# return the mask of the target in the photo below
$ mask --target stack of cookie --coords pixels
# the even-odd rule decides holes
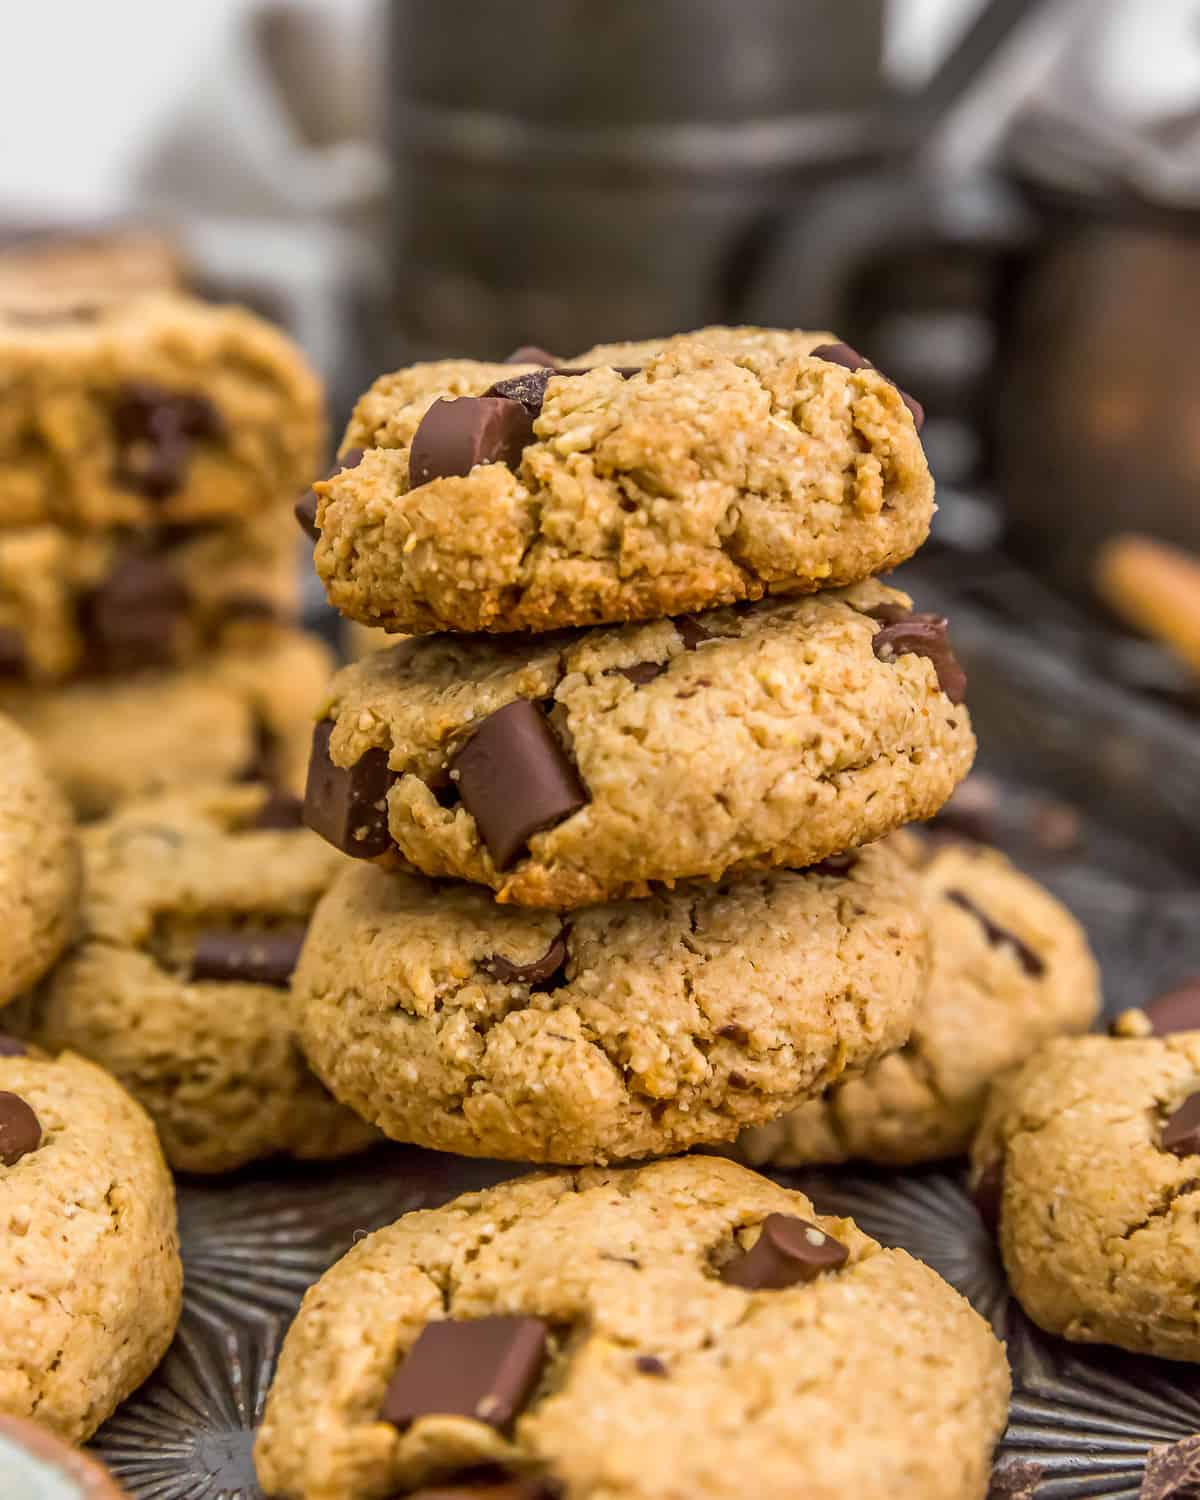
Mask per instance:
[[[310,826],[360,862],[340,875],[314,915],[295,980],[301,1044],[334,1095],[392,1137],[462,1153],[586,1165],[721,1144],[777,1118],[904,1044],[927,979],[927,923],[917,870],[884,835],[935,813],[970,767],[975,745],[945,624],[874,578],[912,554],[928,532],[934,491],[918,433],[919,409],[878,370],[827,334],[715,328],[661,342],[598,347],[568,363],[525,349],[504,366],[447,360],[380,378],[355,409],[336,470],[298,508],[316,539],[315,563],[335,607],[353,620],[415,637],[346,668],[334,681],[314,739],[305,810]]]
[[[263,775],[283,782],[303,780],[308,719],[329,667],[322,647],[294,628],[298,586],[293,537],[281,517],[314,469],[323,437],[320,386],[293,344],[254,315],[166,293],[78,305],[16,306],[9,288],[0,304],[0,383],[4,391],[4,420],[0,427],[0,706],[33,735],[82,816],[96,817],[130,794],[201,780]]]

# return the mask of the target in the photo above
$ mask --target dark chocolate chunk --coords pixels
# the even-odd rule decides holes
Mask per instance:
[[[993,1236],[998,1235],[1003,1198],[1004,1160],[1000,1157],[986,1164],[971,1184],[971,1197],[982,1222]]]
[[[681,616],[672,621],[686,651],[693,651],[702,643],[715,637],[713,633],[692,616]]]
[[[410,451],[409,484],[413,489],[436,478],[467,475],[477,464],[495,462],[516,466],[526,445],[532,440],[532,416],[520,400],[491,396],[436,400],[426,413],[414,434]]]
[[[846,851],[830,855],[808,868],[808,872],[828,876],[838,876],[846,874],[857,865],[859,857],[857,851]]]
[[[0,1033],[0,1056],[23,1056],[28,1054],[29,1048],[23,1040],[6,1033]]]
[[[87,643],[89,669],[97,673],[119,674],[150,667],[173,665],[177,654],[177,630],[190,608],[189,592],[164,559],[149,553],[130,552],[119,558],[106,578],[80,602],[79,622]]]
[[[635,1367],[639,1373],[660,1377],[664,1377],[669,1373],[666,1365],[658,1356],[648,1355],[638,1355],[635,1360]]]
[[[750,1035],[745,1027],[737,1023],[728,1023],[717,1029],[716,1036],[729,1040],[740,1046],[744,1046],[750,1041]]]
[[[763,1223],[760,1235],[753,1247],[725,1266],[721,1274],[721,1281],[750,1290],[776,1290],[814,1279],[822,1273],[840,1268],[848,1259],[848,1248],[811,1222],[793,1216],[772,1213]]]
[[[346,854],[367,859],[384,852],[393,844],[389,833],[386,797],[396,775],[389,769],[387,753],[379,748],[367,750],[353,766],[345,769],[334,764],[328,752],[334,724],[326,719],[314,729],[304,805],[304,823]]]
[[[301,528],[315,544],[319,539],[320,533],[316,520],[318,505],[318,498],[313,487],[302,494],[293,507],[293,513]],[[351,448],[336,460],[323,477],[328,479],[345,470],[357,467],[364,455],[364,450],[360,448]]]
[[[277,750],[277,738],[271,727],[260,718],[256,718],[253,727],[253,748],[249,759],[234,779],[240,783],[254,782],[268,783],[272,781]]]
[[[0,626],[0,677],[24,675],[28,666],[23,637],[17,630]]]
[[[1161,1149],[1182,1157],[1200,1154],[1200,1093],[1193,1093],[1171,1115],[1164,1124],[1160,1138]]]
[[[668,665],[648,662],[641,662],[628,667],[622,667],[610,669],[616,674],[624,677],[635,686],[645,685],[664,673]]]
[[[291,793],[279,788],[271,788],[266,799],[258,811],[249,827],[255,830],[292,830],[304,827],[304,801]]]
[[[505,379],[495,383],[484,393],[485,398],[499,397],[520,403],[532,419],[538,416],[543,406],[546,389],[550,380],[560,374],[567,375],[583,373],[579,371],[559,370],[555,368],[542,368],[535,371]]]
[[[11,1166],[38,1148],[42,1138],[41,1126],[37,1116],[32,1108],[22,1097],[15,1093],[4,1091],[0,1093],[0,1163]]]
[[[270,620],[280,618],[279,610],[273,600],[246,590],[226,596],[221,602],[221,614],[226,621],[243,620]]]
[[[811,351],[811,356],[842,366],[852,372],[865,367],[875,369],[874,363],[843,342],[837,342],[820,346]],[[896,386],[898,394],[912,416],[918,432],[922,429],[924,421],[924,410],[920,403]],[[884,378],[895,387],[895,382],[885,375]]]
[[[231,930],[202,931],[198,935],[188,977],[196,981],[236,981],[284,988],[288,985],[299,958],[306,930],[303,926],[290,926],[284,929],[263,931]]]
[[[966,675],[954,654],[947,632],[949,623],[944,617],[933,614],[902,611],[895,606],[882,605],[864,612],[871,617],[885,622],[873,638],[874,653],[879,660],[889,661],[903,654],[911,653],[925,657],[934,665],[940,689],[955,704],[961,704],[965,699]]]
[[[151,382],[132,382],[120,388],[111,413],[118,451],[114,482],[156,501],[168,498],[182,487],[193,448],[197,441],[219,439],[226,431],[220,413],[206,395],[172,392]]]
[[[1163,1036],[1182,1031],[1200,1029],[1200,977],[1196,977],[1165,993],[1144,1007],[1144,1013],[1151,1024],[1153,1036]]]
[[[507,356],[503,363],[510,364],[529,364],[554,368],[559,362],[558,357],[538,346],[528,345],[520,346]]]
[[[974,901],[960,890],[948,890],[945,894],[946,898],[974,917],[982,926],[989,943],[994,946],[1006,945],[1012,948],[1023,970],[1031,977],[1037,978],[1045,973],[1044,960],[1018,936],[992,920]]]
[[[552,941],[545,953],[539,958],[528,964],[520,965],[499,954],[493,955],[483,961],[482,968],[493,978],[503,983],[519,983],[528,984],[532,992],[544,992],[561,986],[553,981],[560,980],[568,958],[565,928]]]
[[[380,1419],[404,1430],[421,1417],[433,1415],[472,1418],[499,1429],[507,1427],[529,1399],[541,1373],[546,1354],[547,1325],[539,1318],[520,1316],[493,1316],[467,1321],[448,1319],[427,1324],[391,1379],[380,1408]]]
[[[464,805],[476,820],[482,838],[499,870],[506,869],[518,858],[533,834],[558,824],[587,804],[587,792],[540,707],[526,699],[519,699],[486,717],[450,764]]]

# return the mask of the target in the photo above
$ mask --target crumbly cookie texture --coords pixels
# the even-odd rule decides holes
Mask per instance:
[[[149,1118],[117,1082],[91,1063],[67,1053],[55,1060],[33,1055],[0,1055],[0,1091],[18,1096],[36,1115],[41,1142],[10,1165],[0,1165],[0,1385],[0,1412],[33,1419],[69,1441],[82,1443],[153,1370],[165,1352],[178,1321],[182,1288],[173,1184]]]
[[[451,636],[411,640],[345,668],[333,681],[324,716],[334,721],[328,755],[338,767],[354,767],[372,748],[384,751],[395,780],[386,794],[391,839],[402,857],[427,874],[453,876],[493,887],[502,902],[561,908],[647,893],[653,883],[773,865],[805,866],[935,812],[970,768],[975,744],[967,711],[942,693],[932,661],[908,652],[885,661],[872,647],[879,623],[864,610],[908,606],[907,597],[872,581],[846,591],[711,612],[687,623],[668,620],[556,637],[465,640]],[[542,703],[589,799],[578,811],[528,839],[526,852],[501,869],[465,804],[445,805],[447,767],[482,719],[520,698]]]
[[[25,527],[51,521],[81,528],[139,527],[238,519],[254,515],[265,501],[297,493],[318,467],[324,430],[320,384],[297,347],[281,332],[246,310],[163,293],[36,317],[0,310],[0,527]]]
[[[846,1495],[903,1496],[908,1500],[976,1500],[985,1493],[992,1447],[1006,1420],[1009,1377],[1002,1347],[969,1305],[931,1270],[899,1250],[884,1250],[847,1219],[819,1218],[808,1200],[730,1162],[691,1157],[642,1168],[540,1175],[460,1198],[440,1210],[410,1214],[363,1240],[309,1291],[286,1340],[254,1454],[263,1489],[283,1500],[376,1500],[413,1491],[483,1462],[556,1482],[566,1500],[735,1500],[747,1493],[840,1500]],[[472,1320],[500,1314],[534,1317],[549,1325],[548,1354],[541,1376],[509,1430],[466,1417],[426,1415],[403,1430],[378,1416],[390,1379],[426,1326],[443,1319]],[[841,1267],[774,1290],[750,1290],[720,1279],[756,1240],[770,1214],[806,1220],[817,1242],[832,1236],[846,1251]]]
[[[0,531],[0,674],[50,684],[82,674],[122,674],[147,666],[181,665],[218,646],[231,625],[254,621],[293,620],[299,609],[299,576],[290,504],[266,507],[246,522],[219,528],[183,529],[163,534],[104,531],[74,533],[52,525]]]
[[[64,788],[82,818],[99,818],[129,798],[221,779],[271,779],[295,791],[303,788],[313,717],[332,672],[332,655],[320,641],[297,630],[251,622],[229,628],[222,651],[187,668],[114,679],[87,679],[48,689],[0,681],[0,709],[18,720],[38,744],[50,772]]]
[[[913,554],[928,535],[934,488],[918,434],[898,390],[873,367],[852,371],[808,353],[831,335],[750,329],[710,329],[656,343],[594,350],[570,364],[597,362],[587,373],[552,379],[518,464],[480,463],[460,477],[438,477],[410,488],[409,463],[414,433],[436,399],[483,395],[493,384],[536,367],[448,361],[415,366],[381,378],[360,401],[343,439],[342,451],[366,450],[360,461],[316,486],[320,532],[314,560],[335,608],[355,620],[400,631],[534,631],[677,614],[780,592],[806,592],[849,584],[893,567]],[[644,366],[632,375],[612,367],[629,359]]]
[[[1019,1071],[996,1084],[971,1155],[977,1193],[999,1204],[999,1239],[1012,1290],[1027,1313],[1040,1327],[1073,1341],[1114,1344],[1129,1350],[1179,1360],[1200,1361],[1200,1195],[1200,1139],[1179,1139],[1168,1127],[1182,1104],[1195,1097],[1200,1077],[1200,1031],[1155,1038],[1089,1036],[1048,1042]]]
[[[76,914],[80,882],[80,861],[73,816],[61,791],[52,783],[34,744],[15,724],[0,716],[0,1004],[8,1002],[45,972],[58,956],[69,937]]]
[[[285,959],[273,951],[280,972],[263,977],[245,944],[260,939],[280,945],[298,941],[320,897],[347,860],[297,823],[279,827],[281,799],[261,786],[217,786],[131,804],[84,833],[86,890],[81,937],[14,1027],[49,1050],[69,1048],[94,1060],[120,1079],[152,1116],[172,1168],[195,1172],[222,1172],[279,1152],[306,1159],[334,1157],[362,1148],[376,1139],[375,1131],[334,1101],[307,1067],[295,1039]],[[244,979],[197,972],[197,953],[205,948],[228,968],[241,960]]]
[[[746,1124],[770,1119],[841,1074],[903,1044],[926,976],[926,931],[914,874],[891,850],[866,849],[848,874],[761,872],[722,886],[695,885],[640,901],[584,909],[565,921],[555,914],[499,907],[479,888],[437,883],[356,863],[345,870],[317,910],[295,980],[301,1038],[313,1065],[339,1098],[395,1138],[468,1155],[582,1164],[665,1154],[732,1138]]]
[[[892,840],[921,870],[922,895],[928,906],[932,964],[928,986],[918,1003],[908,1045],[783,1118],[748,1132],[738,1142],[738,1156],[751,1163],[788,1166],[862,1159],[888,1165],[905,1165],[965,1153],[981,1118],[991,1080],[1024,1060],[1051,1036],[1086,1031],[1100,1010],[1100,979],[1085,934],[1070,913],[1047,891],[1015,869],[999,852],[976,845],[927,845],[912,835],[895,835]]]

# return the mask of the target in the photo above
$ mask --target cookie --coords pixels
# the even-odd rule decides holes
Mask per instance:
[[[8,1038],[0,1054],[0,1278],[0,1414],[33,1418],[68,1442],[84,1442],[157,1365],[172,1337],[180,1313],[182,1276],[177,1237],[174,1189],[149,1117],[113,1078],[91,1063],[67,1053],[55,1060],[23,1052]]]
[[[55,315],[89,309],[150,292],[173,292],[183,290],[187,270],[179,246],[167,234],[135,227],[53,227],[14,233],[0,248],[0,305],[11,318],[39,321]]]
[[[44,1427],[36,1423],[0,1414],[0,1475],[4,1476],[8,1500],[126,1500],[126,1493],[94,1458],[57,1438]]]
[[[731,1139],[741,1127],[773,1118],[841,1075],[904,1043],[925,978],[926,934],[914,877],[892,850],[866,849],[848,873],[764,871],[721,886],[695,885],[640,901],[586,908],[570,916],[498,907],[485,891],[355,864],[342,873],[316,912],[295,979],[299,1031],[305,1052],[336,1097],[398,1139],[467,1155],[580,1164],[664,1154]]]
[[[740,1500],[744,1496],[904,1496],[906,1500],[980,1500],[986,1489],[991,1450],[1006,1421],[1009,1380],[1003,1349],[980,1317],[937,1274],[902,1251],[881,1248],[847,1219],[819,1217],[810,1201],[730,1162],[692,1157],[646,1167],[537,1175],[459,1198],[440,1210],[412,1213],[361,1241],[309,1291],[285,1341],[254,1454],[262,1489],[281,1500],[376,1500],[397,1494],[425,1496],[486,1464],[522,1477],[512,1496],[561,1495],[564,1500]]]
[[[300,825],[297,800],[258,785],[214,787],[128,805],[84,834],[86,885],[81,938],[13,1027],[51,1050],[70,1048],[96,1061],[123,1082],[155,1121],[168,1161],[176,1170],[219,1173],[279,1152],[307,1159],[336,1157],[374,1142],[375,1132],[335,1102],[308,1069],[294,1037],[289,984],[308,921],[319,898],[347,861]]]
[[[245,523],[225,527],[73,533],[52,525],[0,531],[0,677],[20,677],[49,685],[82,674],[124,674],[144,668],[178,666],[219,647],[229,626],[244,621],[288,621],[299,613],[299,580],[294,539],[285,510],[274,504]]]
[[[99,818],[122,801],[149,793],[224,779],[273,780],[293,790],[303,786],[314,710],[318,707],[332,667],[332,656],[319,640],[296,630],[250,621],[227,630],[222,651],[179,671],[145,672],[128,677],[84,679],[51,689],[0,681],[0,710],[15,717],[38,743],[50,771],[67,792],[81,818]]]
[[[749,329],[708,329],[657,343],[595,350],[558,369],[452,360],[419,365],[382,377],[360,401],[343,438],[339,467],[315,488],[316,566],[335,608],[352,619],[398,631],[536,631],[673,615],[781,592],[805,593],[860,581],[908,559],[926,538],[933,509],[933,484],[907,398],[883,375],[828,334]]]
[[[908,597],[872,581],[846,591],[709,612],[703,616],[539,638],[417,638],[348,666],[334,680],[314,743],[305,813],[311,825],[350,854],[398,854],[421,871],[489,885],[503,902],[562,908],[648,893],[654,883],[774,865],[804,866],[935,812],[970,767],[975,743],[962,697],[965,680],[948,646],[943,619],[910,613]]]
[[[984,1212],[997,1219],[1002,1257],[1014,1293],[1031,1319],[1047,1331],[1078,1342],[1115,1344],[1129,1351],[1200,1362],[1200,1314],[1195,1289],[1200,1280],[1200,1093],[1200,1030],[1157,1038],[1087,1036],[1046,1043],[1018,1072],[995,1085],[972,1153],[974,1189]]]
[[[248,311],[165,294],[69,309],[45,317],[0,310],[0,381],[5,397],[0,425],[0,527],[15,528],[54,522],[76,528],[149,527],[242,519],[255,514],[264,503],[296,493],[316,471],[324,435],[320,384],[297,347],[286,336]]]
[[[46,971],[58,956],[70,935],[79,895],[80,861],[72,815],[60,790],[52,783],[32,742],[12,722],[0,717],[0,1005],[9,1001]]]
[[[917,1005],[910,1041],[861,1076],[841,1083],[787,1117],[748,1132],[738,1143],[738,1156],[752,1164],[791,1166],[862,1159],[888,1165],[905,1165],[965,1153],[980,1120],[991,1080],[1022,1061],[1051,1036],[1088,1030],[1100,1008],[1100,975],[1081,927],[1051,894],[1015,869],[999,852],[976,845],[928,843],[900,834],[893,841],[921,866],[921,880],[928,905],[932,963],[928,986]]]

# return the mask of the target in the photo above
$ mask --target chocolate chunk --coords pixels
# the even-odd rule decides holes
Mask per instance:
[[[267,931],[225,930],[202,931],[198,935],[188,977],[195,981],[234,981],[286,988],[298,961],[306,932],[304,926],[290,926],[284,929]]]
[[[639,1355],[635,1360],[635,1367],[639,1373],[660,1377],[665,1377],[668,1373],[667,1367],[661,1359],[652,1355]]]
[[[1200,1093],[1193,1093],[1172,1114],[1164,1124],[1160,1139],[1161,1148],[1180,1157],[1200,1154]]]
[[[520,400],[491,396],[436,400],[426,413],[414,434],[410,451],[409,484],[412,489],[440,477],[465,476],[478,464],[496,462],[516,467],[526,446],[532,439],[532,416]]]
[[[828,876],[838,876],[846,874],[857,865],[859,857],[857,851],[846,851],[830,855],[808,868],[808,872]]]
[[[1031,977],[1036,978],[1045,974],[1044,960],[1018,936],[995,922],[973,901],[963,891],[949,890],[944,893],[947,899],[974,917],[982,926],[988,941],[993,946],[1007,945],[1012,948],[1022,968]]]
[[[986,1164],[971,1185],[971,1198],[983,1224],[994,1236],[998,1234],[1003,1200],[1004,1162],[1002,1157]]]
[[[236,775],[235,780],[241,783],[258,782],[270,783],[272,780],[277,749],[277,738],[272,728],[258,717],[253,724],[253,749],[247,763]]]
[[[666,664],[643,662],[627,667],[622,667],[611,669],[615,674],[623,676],[635,686],[645,685],[667,671]]]
[[[810,351],[810,355],[841,366],[853,372],[865,367],[875,369],[874,363],[842,341],[820,346]],[[922,429],[924,422],[924,410],[920,403],[896,386],[902,401],[912,416],[918,433]],[[884,378],[895,387],[895,382],[881,372]]]
[[[287,831],[304,827],[304,801],[291,793],[279,788],[271,788],[266,799],[258,811],[249,827],[254,830]]]
[[[151,382],[133,382],[120,388],[111,413],[118,451],[114,482],[156,501],[168,498],[182,487],[194,444],[202,440],[216,440],[224,436],[224,424],[218,409],[204,395],[172,392]]]
[[[300,496],[293,508],[293,513],[301,528],[315,544],[319,540],[320,532],[316,520],[318,505],[318,498],[314,488],[310,488]],[[352,448],[334,462],[323,478],[328,479],[345,470],[357,467],[364,455],[364,450],[360,448]]]
[[[391,1379],[380,1408],[380,1419],[404,1430],[421,1417],[433,1415],[472,1418],[499,1429],[507,1427],[529,1399],[541,1373],[546,1354],[547,1325],[539,1318],[520,1316],[493,1316],[467,1321],[448,1319],[427,1324]]]
[[[728,1023],[718,1028],[716,1035],[721,1038],[730,1040],[739,1046],[746,1046],[750,1039],[750,1035],[746,1028],[737,1023]]]
[[[934,665],[940,690],[955,704],[961,704],[966,696],[966,676],[954,653],[947,634],[948,622],[944,617],[930,613],[900,612],[896,606],[883,605],[864,612],[871,617],[885,622],[873,638],[874,653],[879,660],[890,661],[907,652],[925,657]]]
[[[686,651],[693,651],[702,643],[708,640],[716,638],[713,632],[707,629],[702,623],[691,616],[681,616],[672,621]]]
[[[388,829],[387,794],[396,777],[388,766],[387,752],[377,748],[366,751],[354,765],[345,769],[334,764],[328,752],[334,724],[329,720],[319,723],[314,730],[304,805],[304,823],[346,854],[367,859],[384,852],[393,844]]]
[[[1143,1008],[1155,1036],[1165,1036],[1179,1031],[1200,1030],[1200,977],[1196,977],[1165,993]]]
[[[559,362],[558,357],[538,346],[520,346],[507,356],[503,363],[510,364],[530,364],[553,368],[557,366]]]
[[[279,610],[273,601],[263,596],[247,591],[227,595],[221,602],[222,617],[227,621],[242,620],[271,620],[280,618]]]
[[[24,675],[28,666],[23,637],[17,630],[0,626],[0,677]]]
[[[11,1166],[38,1148],[42,1138],[41,1126],[37,1116],[31,1107],[22,1097],[15,1093],[4,1091],[0,1093],[0,1163]]]
[[[824,1272],[839,1269],[848,1259],[848,1248],[814,1224],[797,1217],[773,1213],[763,1223],[760,1235],[753,1247],[725,1266],[721,1274],[721,1281],[750,1290],[776,1290],[789,1287],[799,1282],[812,1280]]]
[[[25,1041],[6,1033],[0,1033],[0,1056],[21,1056],[28,1055],[29,1049]]]
[[[475,819],[482,838],[498,869],[506,869],[519,857],[532,835],[558,824],[587,804],[587,792],[540,707],[526,699],[519,699],[486,717],[451,762],[451,771],[457,782],[463,803]]]
[[[545,953],[531,963],[519,965],[499,954],[493,955],[483,961],[482,968],[493,978],[503,983],[528,983],[532,992],[544,992],[560,987],[562,974],[568,958],[565,928],[552,941]],[[557,979],[561,980],[559,984],[553,983]]]
[[[495,383],[484,394],[485,398],[499,397],[520,403],[532,419],[539,415],[544,403],[545,394],[549,381],[559,375],[572,375],[584,372],[552,368],[542,368],[535,371],[505,379]]]
[[[89,668],[96,673],[118,674],[175,663],[177,651],[177,629],[191,607],[187,589],[164,559],[148,553],[130,552],[119,558],[107,578],[80,602],[80,625],[87,642]]]

